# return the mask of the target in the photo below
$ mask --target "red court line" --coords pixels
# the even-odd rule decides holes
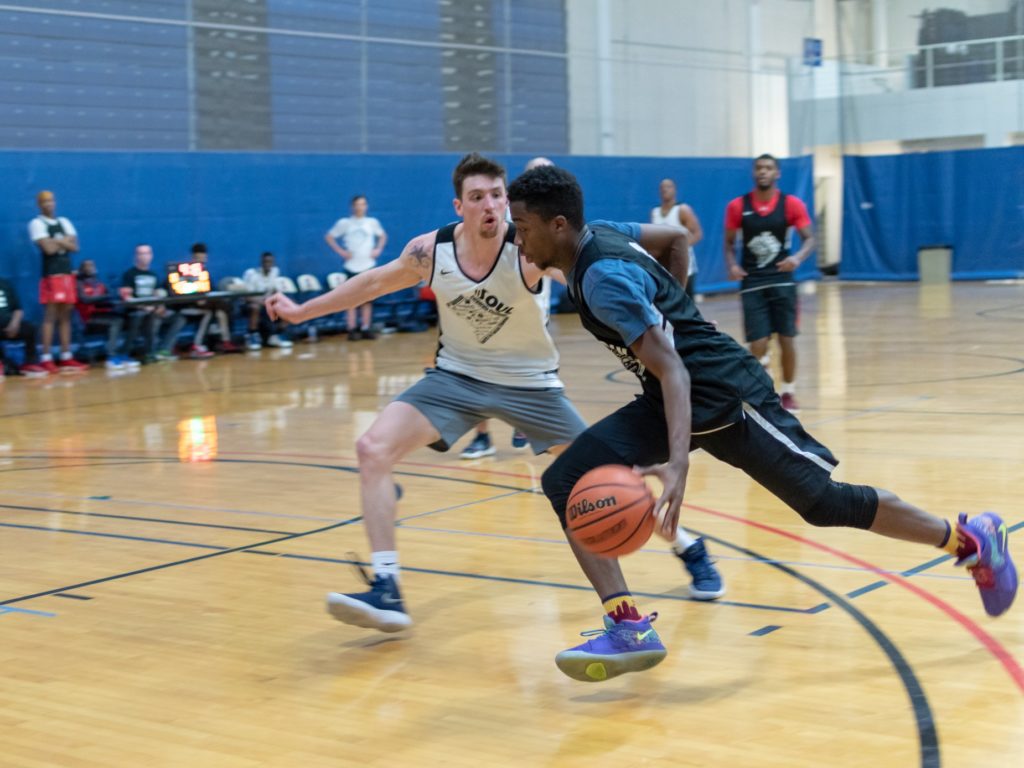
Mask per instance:
[[[1001,663],[1020,690],[1024,693],[1024,671],[1008,650],[974,621],[940,598],[899,575],[890,573],[858,557],[832,547],[769,525],[723,512],[686,503],[687,507],[714,516],[751,526],[813,547],[872,572],[884,579],[904,588],[930,603],[962,626],[971,634]]]

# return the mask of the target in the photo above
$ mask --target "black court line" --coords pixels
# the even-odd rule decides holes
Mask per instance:
[[[1014,304],[1003,307],[997,307],[985,310],[980,310],[975,313],[978,317],[982,317],[986,319],[1007,322],[1019,322],[1024,321],[1024,314],[1020,317],[1010,316],[1012,317],[1000,317],[996,314],[1010,310],[1020,310],[1024,311],[1024,304]]]
[[[0,527],[6,528],[38,531],[59,534],[65,534],[132,541],[217,550],[227,550],[227,547],[202,543],[182,541],[130,535],[62,528],[58,527],[8,523],[0,523]]]
[[[0,509],[46,513],[54,513],[63,515],[124,520],[131,521],[206,528],[283,535],[289,532],[280,530],[197,522],[169,519],[107,513],[74,511],[44,507],[6,504],[0,503]],[[144,501],[138,503],[144,506]]]
[[[703,532],[702,536],[723,546],[745,554],[801,582],[821,594],[832,604],[840,608],[855,620],[886,654],[904,686],[912,707],[919,740],[921,768],[939,768],[941,761],[937,730],[932,710],[922,686],[911,666],[897,646],[871,619],[842,596],[819,582],[787,566],[765,557],[754,551]]]
[[[401,565],[402,571],[431,575],[501,583],[562,589],[594,594],[594,589],[589,585],[584,585],[514,577],[508,577],[477,573],[405,566]],[[717,605],[787,613],[812,614],[818,611],[817,607],[811,609],[723,600],[709,601],[699,601],[689,596],[650,592],[639,592],[633,591],[633,595],[657,599],[698,603],[709,606]],[[246,554],[269,556],[295,560],[336,564],[369,566],[370,563],[350,559],[287,553],[263,550],[250,550]]]
[[[0,469],[0,473],[6,473],[47,470],[47,469],[58,470],[72,468],[105,467],[114,466],[127,466],[160,463],[180,463],[178,459],[159,457],[151,457],[147,458],[135,457],[131,460],[122,460],[126,457],[112,457],[114,461],[107,461],[97,457],[73,456],[68,459],[89,460],[85,463],[77,464],[69,464],[49,465]],[[43,456],[30,455],[26,456],[14,456],[13,459],[44,460],[50,460],[62,458],[49,455]]]
[[[234,553],[246,551],[256,547],[266,546],[284,541],[290,540],[312,535],[352,524],[361,520],[360,516],[315,529],[274,538],[264,541],[218,551],[122,573],[21,596],[0,601],[0,606],[16,603],[65,592],[84,587],[118,580],[133,576]]]
[[[954,556],[950,554],[944,554],[924,563],[898,573],[899,576],[909,577],[923,572],[954,559]],[[891,582],[884,580],[879,580],[859,588],[847,593],[848,597],[855,598],[882,588],[891,585]],[[1010,532],[1014,532],[1024,527],[1024,520],[1006,528]]]
[[[88,596],[69,593],[56,593],[52,596],[56,597],[76,600],[83,601],[88,601],[94,599]]]

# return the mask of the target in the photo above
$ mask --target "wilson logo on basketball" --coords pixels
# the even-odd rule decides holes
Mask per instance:
[[[568,509],[569,520],[574,520],[582,516],[607,507],[614,507],[618,504],[615,495],[594,500],[582,499],[570,505]]]

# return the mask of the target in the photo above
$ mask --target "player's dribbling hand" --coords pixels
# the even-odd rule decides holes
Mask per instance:
[[[642,475],[654,475],[663,483],[663,493],[654,505],[654,514],[656,522],[655,532],[668,541],[674,541],[684,494],[689,465],[688,457],[681,463],[667,463],[643,467],[633,468]]]
[[[742,267],[737,264],[729,266],[729,278],[732,280],[740,280],[748,275],[748,274]]]
[[[276,320],[281,319],[293,324],[301,323],[303,320],[300,306],[284,294],[280,292],[276,292],[265,299],[265,306],[268,314],[271,320]]]

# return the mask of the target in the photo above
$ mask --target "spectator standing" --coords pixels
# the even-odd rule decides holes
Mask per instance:
[[[344,261],[344,270],[348,278],[374,267],[387,242],[387,234],[377,219],[367,215],[368,201],[365,195],[357,194],[351,200],[351,216],[339,219],[325,235],[326,242]],[[375,334],[372,330],[372,303],[347,310],[348,340],[375,339]],[[361,324],[357,326],[357,311],[361,317]]]
[[[74,360],[71,351],[71,314],[77,295],[70,254],[80,252],[77,232],[71,222],[66,217],[57,217],[55,196],[52,191],[44,190],[37,194],[37,204],[41,214],[29,222],[28,229],[30,239],[40,250],[42,265],[39,301],[45,307],[42,329],[43,350],[40,363],[49,373],[62,372],[80,372],[88,369],[88,365]],[[54,325],[58,326],[61,351],[59,361],[56,365],[52,358]]]

